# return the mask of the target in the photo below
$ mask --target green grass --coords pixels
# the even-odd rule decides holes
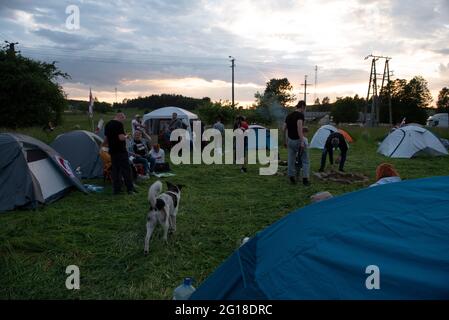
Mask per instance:
[[[241,174],[236,165],[211,166],[191,165],[173,167],[176,176],[168,180],[188,185],[183,191],[178,219],[178,229],[176,234],[170,236],[167,244],[161,240],[161,227],[157,228],[150,245],[150,255],[143,256],[143,243],[147,210],[146,191],[154,178],[139,185],[139,195],[112,197],[111,187],[107,186],[104,193],[84,195],[79,192],[72,192],[64,198],[44,208],[34,211],[18,211],[0,214],[0,299],[170,299],[174,288],[187,276],[192,276],[200,283],[234,251],[245,236],[251,236],[296,209],[308,205],[310,196],[317,192],[327,190],[336,195],[357,190],[367,186],[362,184],[344,185],[333,183],[324,183],[312,178],[312,187],[290,186],[284,176],[259,176],[257,165],[250,166],[248,174]],[[423,158],[407,160],[388,159],[376,153],[377,144],[387,132],[386,128],[366,129],[347,127],[347,131],[357,140],[350,148],[346,167],[347,171],[365,173],[373,183],[375,167],[384,162],[393,163],[404,179],[408,179],[449,174],[449,158]],[[39,129],[29,129],[20,131],[49,142],[58,134],[77,125],[88,130],[90,124],[84,116],[66,115],[64,125],[48,136]],[[65,288],[65,267],[74,264],[79,266],[81,275],[81,290],[71,292]],[[311,150],[312,170],[318,170],[320,151]],[[440,129],[439,134],[447,138],[449,131]],[[286,150],[281,149],[281,158],[286,160]],[[103,181],[93,181],[99,185]]]

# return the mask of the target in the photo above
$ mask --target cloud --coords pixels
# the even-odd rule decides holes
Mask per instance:
[[[442,71],[440,66],[447,68],[449,29],[447,18],[449,14],[449,2],[445,0],[420,1],[416,0],[277,0],[242,1],[222,0],[178,0],[124,1],[59,0],[37,1],[16,0],[12,1],[0,1],[0,36],[20,42],[19,49],[26,55],[48,61],[58,60],[61,69],[72,76],[72,80],[63,84],[70,94],[90,86],[96,87],[108,98],[116,86],[122,94],[149,94],[165,90],[183,90],[198,97],[210,95],[228,97],[229,90],[225,89],[230,80],[229,55],[236,57],[236,80],[239,85],[236,94],[241,100],[251,101],[256,90],[261,90],[270,78],[288,77],[298,93],[305,74],[314,79],[314,65],[319,65],[318,86],[319,95],[338,96],[351,93],[365,94],[369,73],[370,63],[362,58],[371,53],[392,56],[392,68],[398,78],[408,78],[419,74],[427,77],[432,88],[448,81],[447,70]],[[81,29],[76,32],[65,29],[66,5],[78,4],[81,15]],[[198,79],[187,81],[199,88],[195,90],[178,85],[186,79]],[[124,79],[140,81],[125,86]]]

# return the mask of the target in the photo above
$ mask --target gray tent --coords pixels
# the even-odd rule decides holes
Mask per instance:
[[[66,159],[67,159],[75,170],[79,168],[81,172],[81,178],[85,178],[89,179],[98,178],[103,176],[103,164],[100,158],[99,153],[101,144],[104,140],[97,135],[87,131],[77,130],[59,135],[53,142],[51,146]]]
[[[55,151],[50,147],[44,143],[31,137],[24,135],[12,133],[0,133],[0,212],[11,210],[18,208],[34,208],[41,204],[49,203],[58,199],[64,195],[67,191],[73,187],[77,188],[86,194],[87,191],[75,175],[68,161],[63,158]]]

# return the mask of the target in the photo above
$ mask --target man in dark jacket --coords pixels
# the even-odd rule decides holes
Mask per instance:
[[[330,134],[326,141],[325,146],[323,150],[321,162],[321,166],[319,170],[321,172],[323,172],[325,167],[326,162],[327,154],[329,154],[329,159],[332,166],[334,163],[333,154],[333,150],[339,148],[341,153],[341,157],[339,165],[339,171],[344,172],[344,166],[346,159],[347,154],[348,146],[342,134],[338,132],[335,132]]]
[[[132,194],[136,192],[132,181],[127,148],[126,143],[127,136],[125,133],[123,123],[126,118],[125,114],[119,111],[114,118],[114,119],[108,122],[105,127],[105,135],[109,148],[109,152],[111,156],[112,170],[111,174],[113,185],[113,193],[118,194],[121,192],[122,178],[127,188],[128,194]]]

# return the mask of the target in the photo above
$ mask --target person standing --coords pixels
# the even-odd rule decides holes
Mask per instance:
[[[322,155],[321,164],[319,172],[323,172],[325,168],[327,154],[329,154],[329,159],[332,166],[334,164],[333,155],[333,150],[338,148],[341,152],[339,164],[339,171],[344,172],[344,166],[347,156],[348,146],[342,134],[338,132],[332,132],[328,137],[325,144]]]
[[[172,118],[169,124],[169,127],[170,133],[177,129],[179,129],[183,128],[182,120],[177,117],[177,113],[173,113],[172,116]]]
[[[132,131],[132,133],[133,137],[136,131],[140,131],[144,132],[145,131],[145,127],[142,123],[142,117],[138,114],[136,114],[134,119],[133,119],[131,123]]]
[[[247,160],[248,146],[248,137],[244,134],[243,141],[243,146],[244,150],[243,151],[243,161],[242,166],[240,170],[243,174],[247,172],[246,164]],[[249,128],[249,126],[244,116],[239,116],[234,127],[234,130],[239,129],[243,131],[243,135]],[[236,155],[237,157],[237,153],[236,151]],[[235,146],[238,147],[240,146]]]
[[[303,157],[298,158],[298,154],[302,155],[301,154],[302,150],[306,147],[304,138],[303,129],[305,117],[304,116],[305,103],[302,99],[296,106],[296,110],[291,113],[286,117],[284,125],[285,145],[288,149],[288,173],[289,179],[292,184],[296,184],[296,173],[297,175],[296,161],[302,161]],[[309,185],[310,183],[308,177],[303,177],[303,185]]]
[[[221,155],[223,154],[222,149],[223,151],[223,143],[225,136],[225,127],[223,123],[222,124],[222,119],[219,117],[218,117],[215,124],[213,125],[213,129],[215,129],[219,131],[221,136],[221,143],[218,143],[218,141],[215,142],[216,149],[219,155]]]
[[[127,136],[125,133],[123,123],[126,119],[125,113],[119,112],[115,115],[114,119],[108,122],[105,127],[105,134],[108,145],[111,158],[112,169],[111,176],[113,184],[113,192],[115,195],[121,193],[122,182],[122,178],[126,186],[129,195],[136,192],[132,181],[127,148],[126,145]]]

